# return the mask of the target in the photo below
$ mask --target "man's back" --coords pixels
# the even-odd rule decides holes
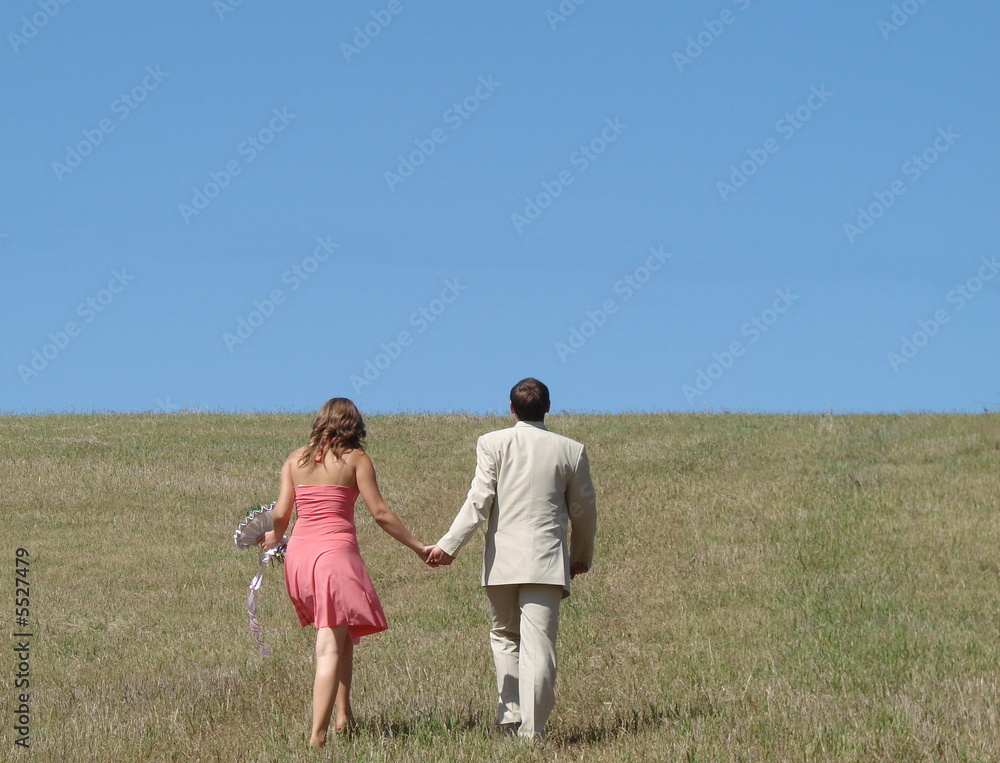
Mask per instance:
[[[456,552],[480,522],[487,521],[482,580],[483,586],[531,583],[559,585],[569,592],[569,564],[578,562],[590,567],[596,523],[595,497],[584,446],[576,441],[549,431],[539,422],[518,421],[513,427],[482,435],[477,444],[477,469],[466,502],[443,541]],[[572,554],[567,546],[567,529],[572,522]]]

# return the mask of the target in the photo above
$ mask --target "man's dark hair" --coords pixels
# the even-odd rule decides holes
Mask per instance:
[[[550,404],[549,390],[545,384],[534,378],[529,377],[520,381],[511,389],[510,400],[517,418],[523,421],[543,421],[545,413],[549,412]]]

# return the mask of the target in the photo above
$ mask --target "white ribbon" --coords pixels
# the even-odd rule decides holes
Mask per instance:
[[[262,657],[269,657],[273,655],[272,650],[265,645],[262,637],[260,624],[256,614],[258,598],[258,593],[263,581],[263,571],[266,565],[274,559],[279,553],[283,553],[285,549],[284,543],[264,551],[259,551],[258,556],[260,568],[252,578],[248,586],[247,609],[249,621],[249,629]]]

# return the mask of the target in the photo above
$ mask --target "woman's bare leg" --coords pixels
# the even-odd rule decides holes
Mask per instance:
[[[350,693],[353,671],[353,642],[349,634],[345,639],[339,662],[338,685],[336,696],[336,724],[335,728],[337,733],[351,733],[354,729],[355,723],[350,702]]]
[[[316,669],[313,694],[313,718],[310,745],[319,747],[325,744],[329,725],[336,695],[338,690],[340,662],[347,636],[347,626],[341,626],[333,629],[325,627],[317,629],[316,642]]]

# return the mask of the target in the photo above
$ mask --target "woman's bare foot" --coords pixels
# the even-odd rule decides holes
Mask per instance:
[[[348,716],[348,717],[337,719],[335,727],[336,734],[351,737],[358,733],[359,727],[353,716]]]
[[[327,732],[323,731],[315,734],[310,738],[309,743],[310,747],[317,748],[325,746],[327,736]]]

